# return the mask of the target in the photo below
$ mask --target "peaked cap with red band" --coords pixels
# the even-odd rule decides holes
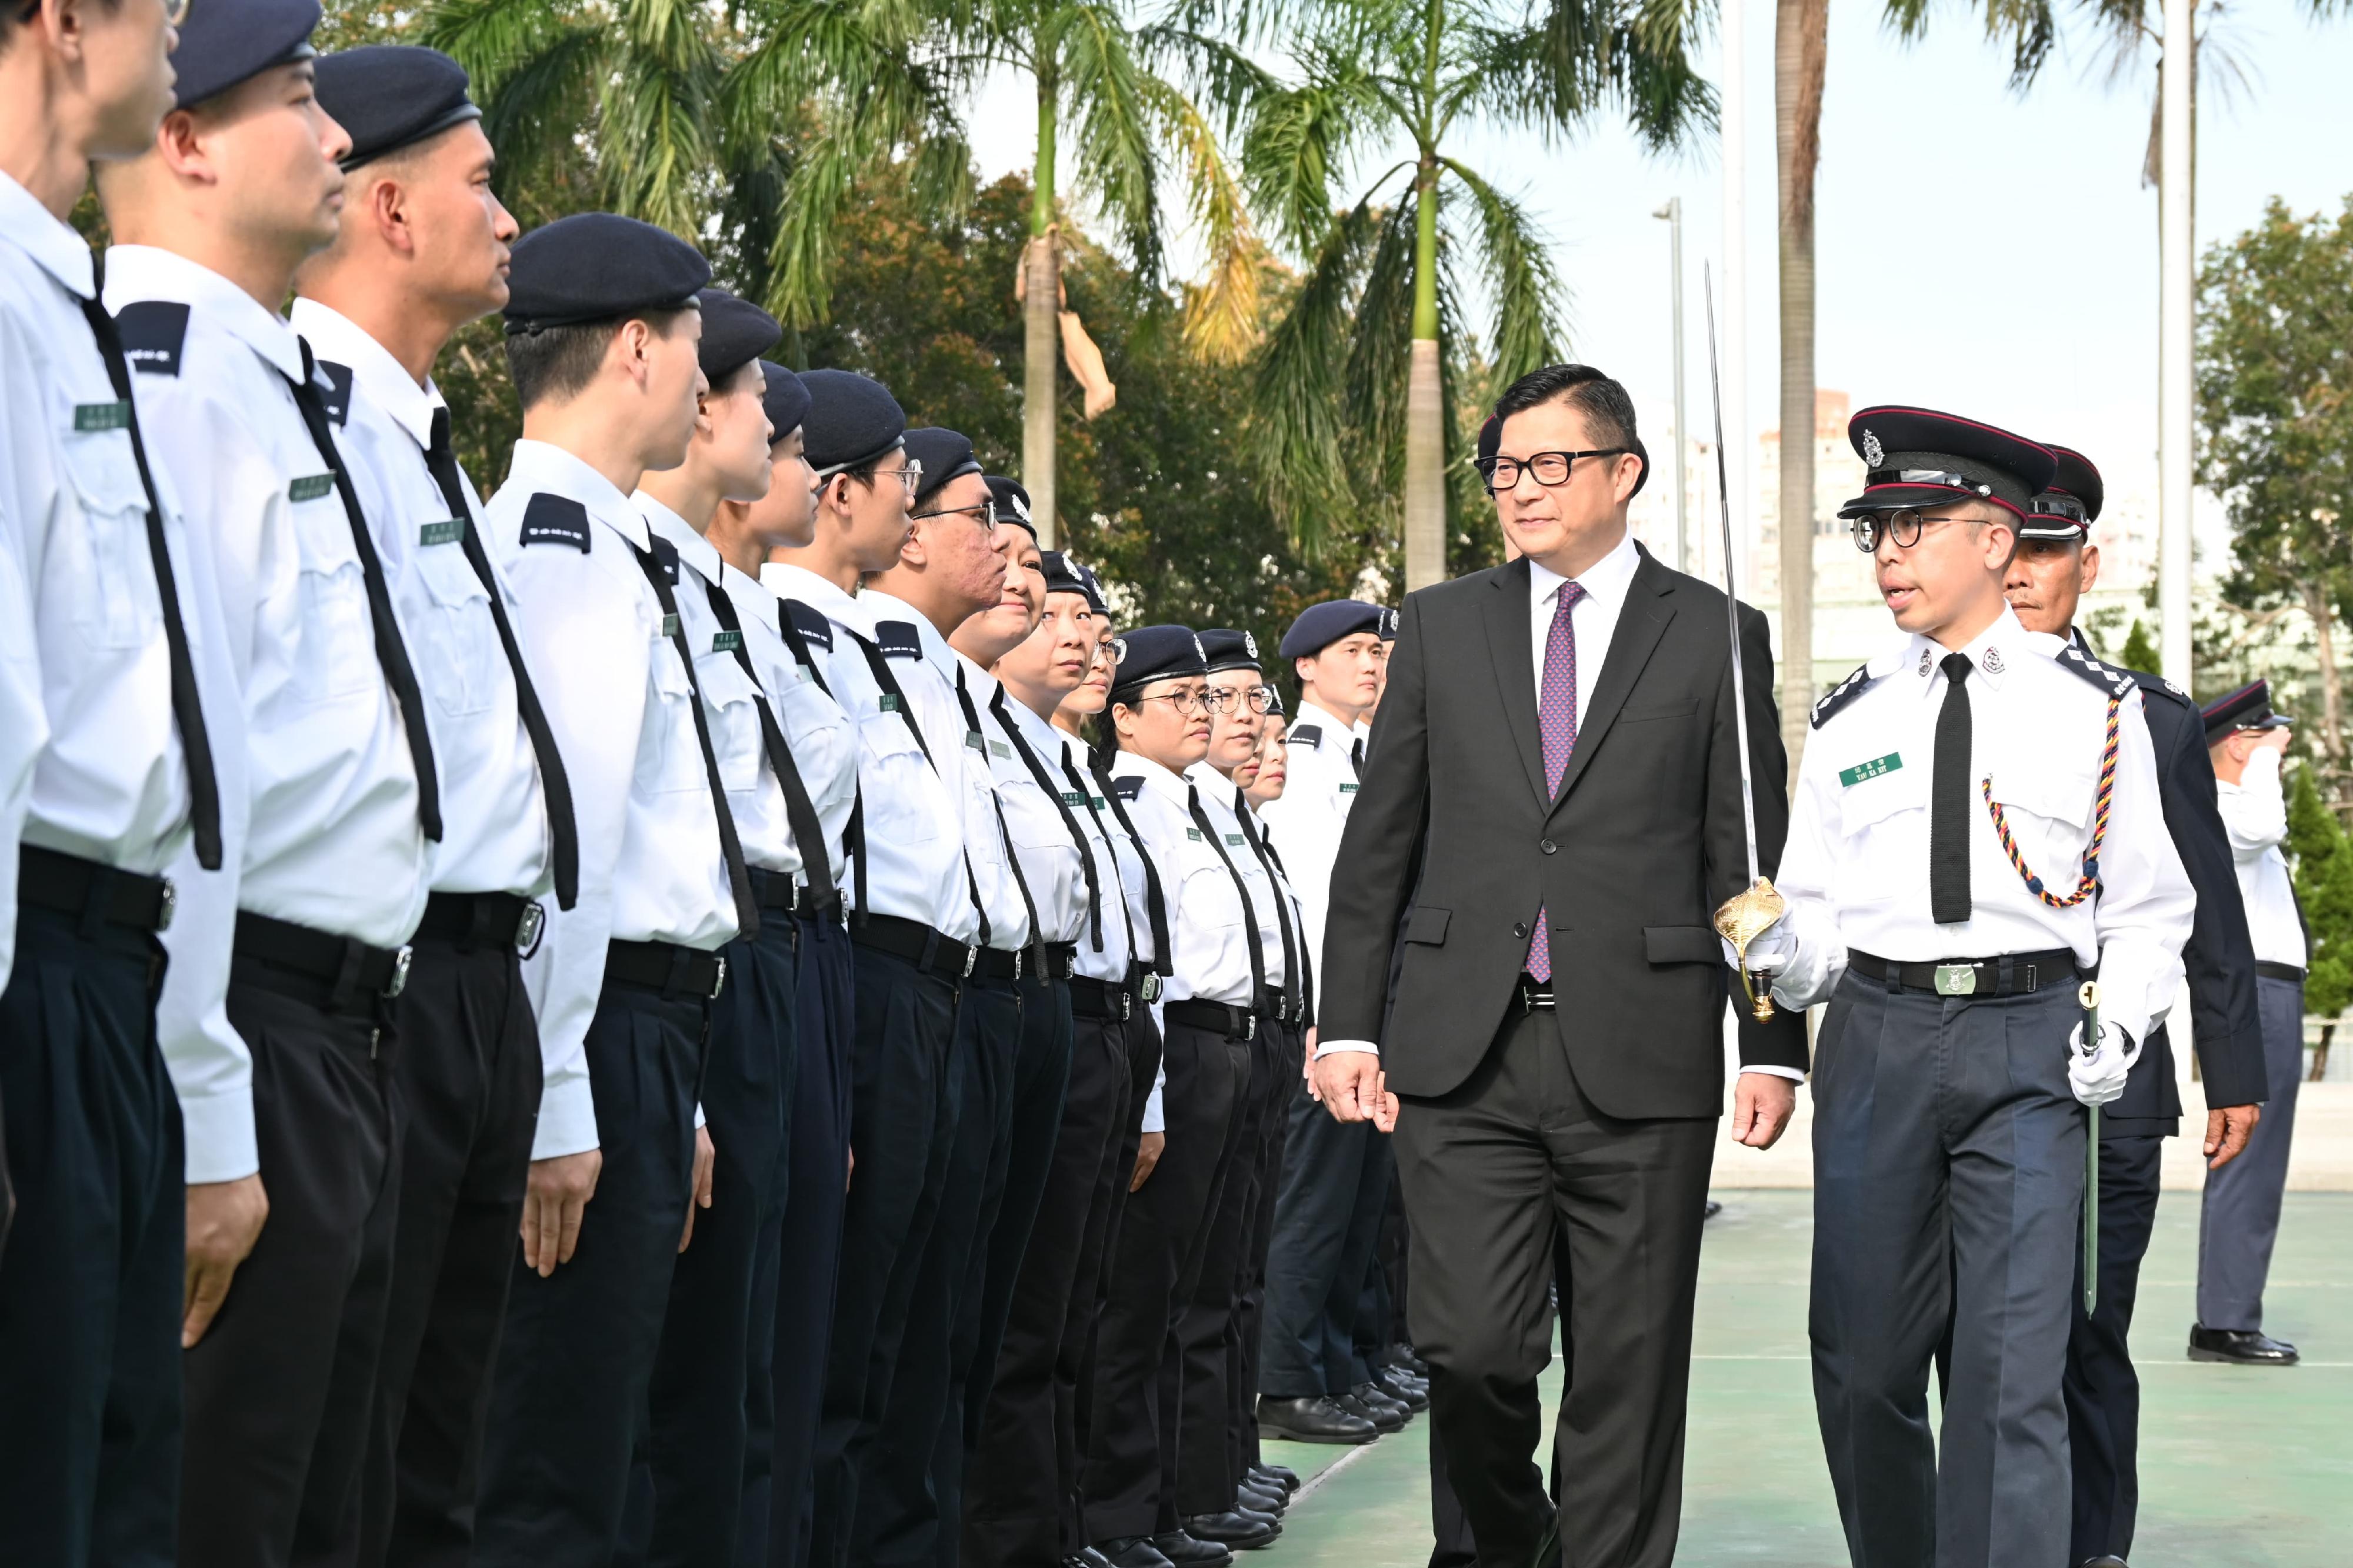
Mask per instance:
[[[1850,442],[1867,467],[1866,491],[1840,509],[1841,519],[1905,509],[1929,508],[1971,498],[1993,501],[2024,520],[2035,497],[2051,488],[2057,464],[2052,452],[2039,444],[1998,427],[1945,413],[1900,405],[1879,405],[1856,412],[1850,423]]]
[[[2097,468],[2079,452],[2056,445],[2046,445],[2055,460],[2055,475],[2045,490],[2035,497],[2019,535],[2022,538],[2080,542],[2088,536],[2090,523],[2099,516],[2104,501],[2104,485]]]

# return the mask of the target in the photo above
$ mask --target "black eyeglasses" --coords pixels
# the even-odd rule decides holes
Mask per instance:
[[[1262,715],[1273,710],[1279,702],[1278,694],[1271,686],[1263,685],[1249,689],[1246,694],[1251,711]]]
[[[1240,693],[1229,688],[1205,690],[1180,689],[1173,691],[1142,694],[1135,701],[1166,700],[1182,715],[1203,710],[1214,714],[1229,713],[1234,708]]]
[[[1568,482],[1576,460],[1583,458],[1627,454],[1631,448],[1619,447],[1568,451],[1539,452],[1525,459],[1500,457],[1477,459],[1475,465],[1490,495],[1515,488],[1524,470],[1532,473],[1539,484],[1546,488],[1556,488]]]
[[[1900,548],[1915,546],[1927,524],[1941,522],[1983,523],[1984,520],[1970,518],[1926,518],[1918,509],[1903,509],[1884,513],[1866,513],[1852,519],[1852,531],[1856,548],[1866,553],[1874,552],[1883,535]]]
[[[940,510],[910,515],[910,521],[919,521],[949,516],[970,516],[985,531],[993,531],[998,520],[994,500],[967,507]]]

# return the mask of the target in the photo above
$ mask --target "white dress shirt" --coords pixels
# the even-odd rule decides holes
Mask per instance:
[[[540,947],[524,967],[540,1024],[544,1083],[533,1158],[546,1159],[598,1146],[584,1041],[602,993],[610,942],[663,942],[710,952],[737,934],[736,911],[696,725],[690,674],[664,628],[661,604],[638,559],[652,539],[642,513],[607,479],[571,452],[528,438],[517,442],[507,482],[484,509],[485,535],[522,606],[516,630],[569,775],[580,839],[579,900],[572,911],[551,910]],[[542,494],[586,510],[577,542],[542,526],[528,542],[522,526],[533,497]]]
[[[1641,558],[1630,532],[1576,580],[1585,593],[1570,610],[1577,651],[1577,712],[1580,724],[1590,709],[1619,618]],[[1536,701],[1541,705],[1547,652],[1560,591],[1568,580],[1530,557],[1530,629]]]
[[[2308,962],[2306,943],[2290,873],[2280,847],[2287,833],[2286,808],[2280,773],[2281,753],[2265,747],[2252,753],[2238,784],[2218,780],[2218,804],[2231,845],[2256,960],[2304,968]]]
[[[1250,901],[1253,918],[1258,928],[1264,980],[1270,994],[1281,994],[1288,983],[1282,929],[1282,894],[1249,843],[1236,808],[1237,790],[1231,781],[1205,761],[1188,769],[1185,779],[1198,790],[1204,812],[1219,836],[1225,856],[1240,877]]]
[[[1358,788],[1358,774],[1349,751],[1355,730],[1310,700],[1303,700],[1289,731],[1288,769],[1283,794],[1261,808],[1261,816],[1280,837],[1284,866],[1300,895],[1304,939],[1310,952],[1320,957],[1328,917],[1330,883],[1348,812]],[[1303,730],[1314,735],[1307,742],[1298,739]]]
[[[2103,1014],[2141,1041],[2167,1016],[2179,980],[2179,954],[2189,933],[2194,896],[2166,826],[2139,690],[2125,695],[2108,831],[2099,858],[2100,893],[2068,909],[2051,908],[2032,893],[2001,846],[1978,782],[1988,778],[2028,868],[2061,896],[2073,890],[2090,842],[2109,697],[2060,663],[2061,639],[2026,631],[2008,608],[1961,652],[1973,667],[1962,688],[1972,712],[1968,803],[1970,919],[1940,926],[1930,912],[1929,849],[1936,725],[1948,685],[1939,663],[1947,651],[1926,637],[1910,636],[1867,666],[1873,683],[1816,728],[1805,751],[1778,889],[1789,905],[1782,924],[1796,950],[1777,978],[1773,994],[1791,1008],[1828,1000],[1845,970],[1850,948],[1897,962],[1938,962],[2068,948],[2082,967],[2100,966]]]
[[[1071,736],[1050,726],[1055,745],[1050,752],[1039,748],[1039,755],[1064,784],[1065,797],[1085,834],[1095,867],[1102,912],[1102,946],[1095,947],[1090,939],[1078,941],[1077,974],[1113,984],[1125,984],[1135,955],[1151,945],[1146,885],[1139,847],[1119,826],[1089,768],[1084,750]]]
[[[1162,1002],[1201,999],[1243,1007],[1253,1005],[1252,981],[1242,895],[1226,864],[1195,822],[1188,806],[1194,786],[1188,780],[1133,752],[1121,752],[1114,762],[1112,777],[1161,876],[1173,953]],[[1214,827],[1219,821],[1211,802],[1204,800]]]
[[[789,749],[823,833],[824,861],[839,887],[843,871],[845,831],[858,795],[857,740],[854,727],[839,703],[792,652],[780,629],[784,608],[778,598],[754,578],[723,563],[719,584],[733,603],[755,670]],[[805,884],[812,879],[801,845],[790,843],[796,871]]]
[[[501,892],[532,900],[547,892],[553,881],[552,837],[537,760],[522,721],[515,679],[492,618],[489,594],[448,521],[480,530],[483,519],[470,483],[461,488],[467,513],[458,521],[424,457],[443,397],[430,380],[420,385],[380,342],[349,319],[312,299],[297,298],[289,318],[322,363],[348,371],[352,384],[337,440],[354,458],[353,469],[428,713],[443,819],[443,838],[430,848],[432,889],[457,893]],[[494,560],[491,567],[512,624],[519,609]]]
[[[996,714],[981,707],[991,775],[1045,941],[1087,948],[1092,934],[1088,886],[1084,867],[1093,841],[1085,822],[1090,814],[1083,801],[1072,801],[1071,786],[1060,775],[1061,735],[1008,692]],[[1009,724],[1047,772],[1051,796],[1041,787],[1003,731]],[[1119,917],[1110,900],[1117,895],[1113,883],[1099,882],[1105,894],[1101,914],[1106,926]],[[1070,832],[1072,823],[1080,828],[1077,840]],[[981,693],[976,686],[972,693],[978,703]],[[1115,939],[1105,930],[1107,945]]]

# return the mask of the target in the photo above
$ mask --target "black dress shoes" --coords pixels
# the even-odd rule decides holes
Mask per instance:
[[[1333,1401],[1340,1409],[1370,1424],[1381,1434],[1401,1431],[1406,1424],[1405,1415],[1383,1397],[1377,1405],[1363,1398],[1360,1391],[1367,1385],[1345,1394],[1333,1396]]]
[[[1275,1486],[1287,1494],[1298,1491],[1302,1484],[1300,1477],[1287,1467],[1261,1462],[1249,1467],[1248,1474],[1261,1482]]]
[[[2098,1557],[2087,1560],[2080,1568],[2130,1568],[2129,1564],[2121,1557],[2111,1554],[2105,1554]]]
[[[1328,1395],[1285,1399],[1261,1398],[1256,1412],[1263,1434],[1280,1438],[1308,1443],[1353,1445],[1371,1441],[1381,1430],[1368,1416],[1347,1410]],[[1292,1476],[1289,1485],[1295,1489],[1298,1478]]]
[[[1191,1516],[1184,1521],[1184,1534],[1198,1542],[1213,1542],[1230,1551],[1252,1550],[1271,1543],[1282,1531],[1280,1522],[1270,1516],[1237,1510],[1222,1513]]]
[[[1076,1563],[1080,1568],[1111,1568],[1110,1561],[1097,1549],[1091,1546],[1082,1548],[1073,1559],[1066,1560]]]
[[[1278,1486],[1245,1479],[1237,1488],[1238,1507],[1245,1510],[1277,1518],[1287,1509],[1290,1495]]]
[[[1151,1537],[1151,1544],[1164,1558],[1177,1568],[1227,1568],[1232,1562],[1231,1552],[1223,1544],[1199,1539],[1181,1530]]]
[[[2257,1331],[2214,1330],[2194,1325],[2189,1335],[2188,1355],[2192,1361],[2268,1366],[2295,1365],[2301,1357],[2295,1346],[2272,1338]]]
[[[1704,1202],[1704,1220],[1716,1217],[1723,1211],[1723,1205],[1720,1201],[1709,1199]]]
[[[1377,1414],[1384,1408],[1402,1422],[1410,1418],[1414,1411],[1405,1402],[1394,1396],[1374,1381],[1354,1386],[1350,1392],[1357,1399],[1374,1409]]]
[[[1383,1353],[1385,1363],[1402,1367],[1417,1377],[1427,1380],[1430,1371],[1428,1364],[1419,1358],[1409,1343],[1401,1342],[1387,1347]]]
[[[1383,1367],[1375,1375],[1375,1384],[1394,1401],[1403,1405],[1413,1414],[1428,1409],[1430,1402],[1426,1384],[1396,1366]]]
[[[1171,1568],[1170,1560],[1159,1551],[1148,1537],[1135,1537],[1105,1539],[1088,1550],[1098,1554],[1113,1568]]]

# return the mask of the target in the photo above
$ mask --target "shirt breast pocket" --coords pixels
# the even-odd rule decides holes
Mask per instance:
[[[1926,768],[1898,768],[1843,786],[1840,803],[1840,834],[1848,847],[1842,868],[1858,903],[1883,903],[1904,897],[1908,890],[1925,885],[1929,773]]]
[[[424,625],[410,629],[420,647],[410,649],[442,711],[452,716],[470,715],[489,709],[496,685],[497,663],[504,662],[491,614],[488,591],[458,544],[443,544],[419,548],[414,563],[430,605]]]
[[[937,796],[923,783],[932,769],[902,715],[896,710],[878,711],[861,717],[859,727],[864,756],[861,775],[869,836],[883,831],[896,843],[929,842],[939,835],[933,805]]]
[[[299,590],[302,646],[296,662],[297,689],[305,700],[319,701],[351,696],[385,679],[375,647],[374,627],[363,571],[351,532],[351,523],[338,493],[331,489],[322,498],[290,502],[300,563]]]
[[[1242,922],[1241,893],[1223,866],[1211,861],[1187,875],[1182,885],[1181,904],[1187,923],[1207,930],[1239,929]]]
[[[160,595],[146,533],[146,502],[127,430],[69,435],[63,442],[63,481],[79,512],[79,525],[69,532],[71,555],[66,577],[75,584],[76,619],[84,637],[95,647],[112,648],[138,647],[153,637],[161,618]]]
[[[2042,879],[2047,891],[2063,897],[2072,892],[2082,869],[2082,855],[2088,847],[2097,782],[2091,773],[2056,763],[2047,755],[2031,761],[2021,756],[1998,764],[1991,772],[1991,792],[2027,872]],[[1983,794],[1972,788],[1971,810],[1984,811]]]
[[[749,793],[758,787],[765,742],[754,693],[748,679],[730,654],[717,653],[699,657],[696,672],[723,784],[729,792]]]
[[[680,658],[668,640],[657,637],[652,647],[649,671],[647,742],[639,747],[638,783],[648,792],[661,793],[710,789],[694,720],[695,693]]]

